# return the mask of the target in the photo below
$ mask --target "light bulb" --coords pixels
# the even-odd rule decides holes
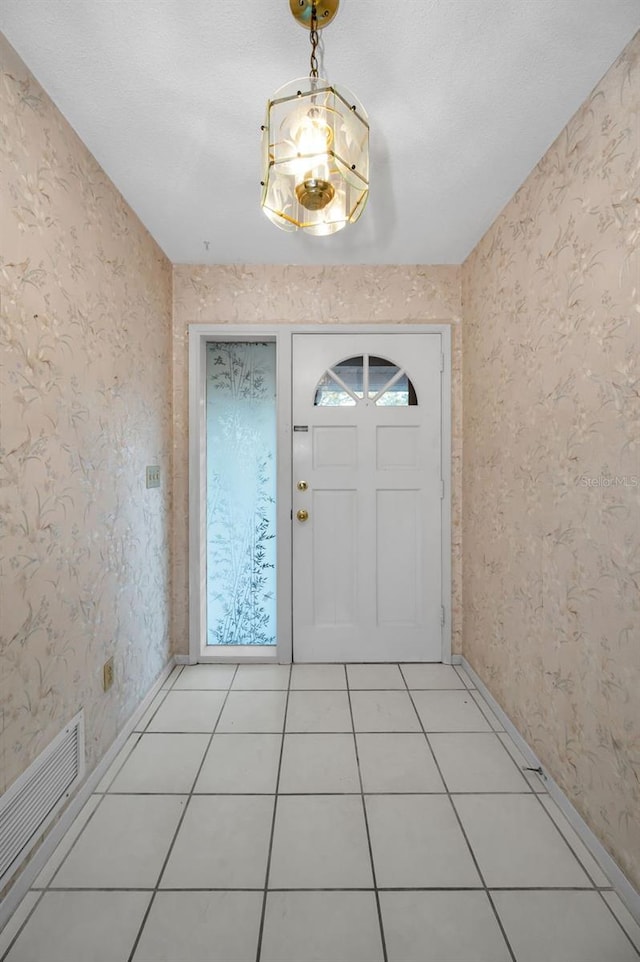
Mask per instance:
[[[308,210],[322,210],[332,201],[335,191],[330,181],[330,156],[328,152],[333,139],[333,131],[324,118],[324,111],[313,105],[306,111],[292,131],[292,136],[298,158],[293,162],[292,167],[296,185],[295,190],[299,203]]]
[[[325,154],[331,145],[333,138],[333,131],[322,116],[322,112],[316,107],[311,107],[293,131],[293,137],[299,153],[308,155]]]

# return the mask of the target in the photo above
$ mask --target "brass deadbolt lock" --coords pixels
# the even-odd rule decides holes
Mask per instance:
[[[306,491],[308,488],[308,484],[306,481],[302,480],[297,483],[297,489],[300,491]]]

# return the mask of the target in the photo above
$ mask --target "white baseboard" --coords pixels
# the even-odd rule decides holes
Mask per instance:
[[[160,674],[157,680],[125,725],[103,757],[81,785],[63,813],[37,850],[33,857],[18,874],[0,905],[0,931],[2,930],[38,876],[77,816],[103,777],[133,731],[138,721],[146,711],[175,666],[176,660],[172,657]]]
[[[550,796],[556,803],[609,880],[619,896],[635,919],[640,925],[640,895],[602,844],[537,757],[515,726],[478,675],[463,656],[454,656],[472,679],[478,690],[502,724],[527,762],[532,767],[541,769],[544,782]]]

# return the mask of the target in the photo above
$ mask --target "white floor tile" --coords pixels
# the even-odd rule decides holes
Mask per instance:
[[[148,733],[141,736],[139,741],[110,786],[109,793],[152,793],[169,794],[173,793],[188,794],[192,788],[210,738],[208,734],[183,733],[179,734],[162,734]]]
[[[269,888],[370,888],[373,884],[369,852],[361,797],[353,795],[329,796],[281,796],[278,800],[269,883]]]
[[[236,666],[232,664],[218,665],[203,664],[199,665],[186,666],[173,686],[174,690],[225,690],[229,688],[236,672]]]
[[[76,840],[84,828],[99,803],[103,799],[101,795],[95,794],[90,797],[49,859],[34,883],[33,888],[38,889],[46,887],[51,881],[55,873],[64,860]]]
[[[637,962],[637,954],[597,893],[589,892],[529,891],[525,892],[494,892],[493,899],[518,962],[613,962]]]
[[[152,732],[212,732],[215,726],[225,698],[225,693],[218,691],[179,691],[173,690],[168,692],[165,699],[148,726],[147,731]]]
[[[388,958],[389,962],[510,962],[511,957],[488,898],[484,892],[381,892],[380,900]]]
[[[290,684],[291,690],[342,690],[346,689],[346,681],[345,666],[328,664],[326,665],[293,665]]]
[[[263,896],[261,892],[194,892],[159,892],[152,906],[134,957],[134,962],[255,962]]]
[[[397,665],[385,664],[349,664],[347,668],[348,684],[350,689],[354,690],[361,689],[405,689],[404,680]]]
[[[99,962],[120,962],[127,959],[151,897],[150,892],[47,892],[44,896],[7,957],[7,962]]]
[[[539,794],[546,793],[547,790],[543,780],[535,773],[525,770],[530,765],[521,753],[509,735],[505,732],[497,732],[498,736],[522,773],[524,777],[533,791]]]
[[[529,792],[529,786],[496,734],[474,732],[470,733],[431,733],[429,739],[444,779],[450,792],[521,792]]]
[[[424,735],[420,733],[393,733],[358,733],[357,738],[359,760],[364,792],[368,793],[421,792],[421,793],[444,792],[445,788]]]
[[[521,770],[526,761],[485,704],[464,671],[440,664],[376,665],[213,665],[175,668],[46,865],[0,937],[0,957],[9,962],[127,962],[152,893],[168,856],[168,862],[133,962],[255,962],[273,815],[277,804],[261,962],[376,962],[382,953],[369,846],[360,788],[362,780],[390,962],[506,962],[509,954],[464,835],[493,894],[518,962],[639,962],[640,930],[614,891],[594,892],[591,885],[608,886],[607,878],[547,792],[544,779]],[[287,732],[282,734],[288,699]]]
[[[453,666],[441,664],[401,664],[401,669],[409,689],[464,689],[465,685],[455,670]]]
[[[353,734],[286,734],[284,742],[279,788],[279,793],[360,793],[360,784]]]
[[[283,728],[286,699],[286,692],[280,691],[256,691],[252,692],[238,691],[230,691],[217,728],[218,733],[281,733]]]
[[[633,944],[640,955],[640,927],[617,894],[613,892],[603,892],[603,897],[611,909],[629,938]]]
[[[142,715],[134,727],[134,732],[143,732],[163,702],[167,694],[167,690],[161,689],[152,701],[149,707]]]
[[[551,820],[533,794],[523,795],[456,795],[453,799],[466,833],[488,887],[590,887],[589,880]]]
[[[290,665],[243,665],[239,666],[232,685],[232,690],[286,690],[289,686]]]
[[[29,891],[20,902],[17,908],[0,933],[0,957],[1,959],[18,932],[37,902],[40,896],[39,892]]]
[[[406,691],[353,691],[350,696],[353,714],[355,731],[364,732],[415,732],[421,730],[420,723],[412,704],[409,696]]]
[[[267,899],[261,958],[261,962],[382,962],[383,956],[378,915],[374,892],[269,892]]]
[[[280,734],[215,734],[195,787],[195,793],[229,793],[234,794],[275,793],[282,738]]]
[[[126,796],[106,795],[51,884],[57,888],[146,888],[155,886],[186,801],[182,796]]]
[[[194,796],[190,802],[161,881],[161,888],[264,888],[274,801],[272,796],[225,796]]]
[[[441,795],[368,795],[366,803],[376,877],[378,887],[480,887],[481,883],[449,799]]]
[[[286,732],[318,733],[347,732],[352,731],[351,715],[349,708],[349,699],[346,691],[290,691],[286,725]]]
[[[596,886],[609,886],[610,882],[600,867],[554,801],[548,795],[544,795],[540,800],[555,823],[558,827]]]
[[[474,701],[470,692],[462,691],[433,690],[431,691],[413,691],[413,697],[418,713],[427,732],[470,731],[491,731],[491,727]]]

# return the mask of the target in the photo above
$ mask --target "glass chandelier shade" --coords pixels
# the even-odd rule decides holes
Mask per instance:
[[[265,213],[274,224],[285,231],[303,230],[313,235],[329,235],[356,221],[365,209],[369,188],[369,127],[366,113],[360,102],[343,87],[339,88],[316,75],[289,82],[278,90],[268,102],[265,122],[262,129],[263,171],[261,204]]]

